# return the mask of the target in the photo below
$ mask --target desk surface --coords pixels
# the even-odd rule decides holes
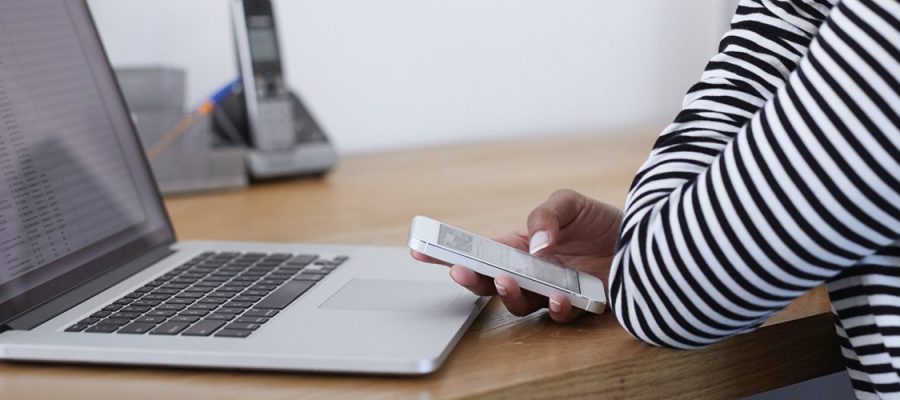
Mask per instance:
[[[329,375],[19,364],[0,364],[0,399],[239,399],[450,398],[482,397],[631,398],[732,398],[756,393],[840,370],[841,363],[825,291],[820,287],[795,302],[755,333],[738,337],[699,351],[688,352],[655,348],[638,342],[620,328],[612,315],[590,316],[568,325],[558,325],[541,313],[524,318],[514,317],[492,300],[439,372],[420,378],[337,376]],[[651,147],[652,133],[610,137],[594,136],[543,138],[525,141],[487,143],[346,157],[337,168],[323,179],[283,181],[258,185],[242,191],[169,198],[165,200],[180,239],[200,239],[404,245],[410,218],[420,213],[491,236],[524,225],[525,216],[552,191],[566,186],[620,207],[631,178]]]

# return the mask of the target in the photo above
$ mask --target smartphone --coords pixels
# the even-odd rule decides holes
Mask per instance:
[[[522,289],[546,296],[553,294],[560,293],[568,297],[573,306],[597,314],[602,313],[607,305],[603,281],[592,275],[563,267],[514,248],[423,216],[415,216],[412,222],[408,246],[413,250],[442,261],[467,267],[478,273],[495,278],[502,273],[512,277]]]

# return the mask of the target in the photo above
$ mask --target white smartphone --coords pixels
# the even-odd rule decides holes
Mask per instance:
[[[522,289],[547,296],[557,293],[567,296],[575,307],[597,314],[604,312],[606,304],[605,291],[603,281],[592,275],[563,267],[514,248],[423,216],[415,216],[412,222],[408,246],[413,250],[442,261],[467,267],[478,273],[495,278],[502,273],[512,277]]]

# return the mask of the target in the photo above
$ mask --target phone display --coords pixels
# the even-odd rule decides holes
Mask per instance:
[[[248,36],[250,44],[251,54],[254,63],[274,62],[279,60],[274,29],[269,26],[264,27],[254,27],[248,28]]]
[[[480,260],[506,271],[535,279],[576,293],[580,292],[577,272],[553,264],[536,257],[500,243],[473,235],[461,230],[442,224],[440,226],[437,244]]]

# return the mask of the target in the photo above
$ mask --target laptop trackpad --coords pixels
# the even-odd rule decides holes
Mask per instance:
[[[458,285],[448,282],[423,281],[382,280],[374,279],[351,279],[339,290],[318,307],[325,309],[380,311],[421,312],[430,312],[441,311],[449,307],[457,296],[463,291]]]

